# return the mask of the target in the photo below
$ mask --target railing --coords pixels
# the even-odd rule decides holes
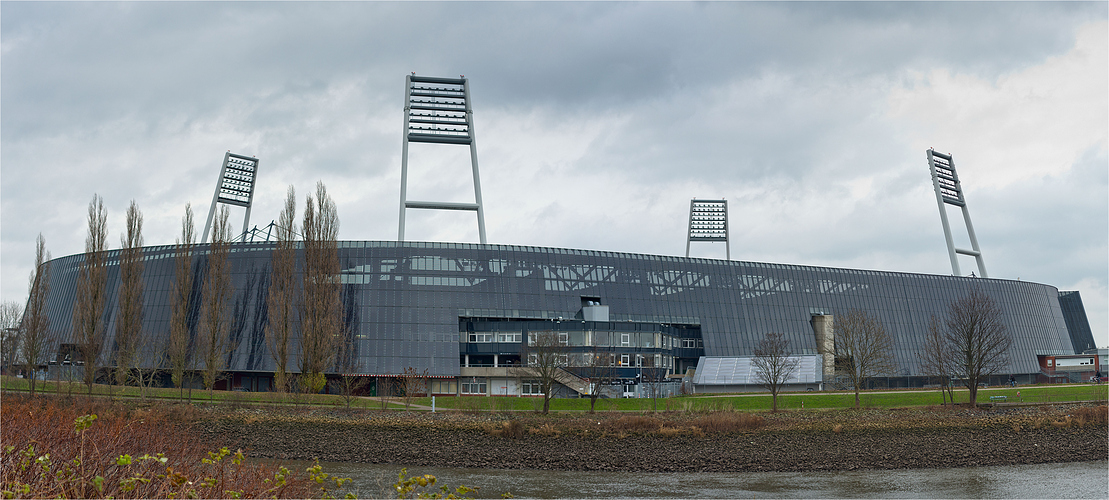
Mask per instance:
[[[1062,378],[1066,379],[1068,383],[1079,383],[1088,382],[1088,377],[1084,377],[1082,373],[1078,372],[1059,371],[1051,370],[1053,371],[1041,370],[1040,373],[1052,381],[1056,379]]]

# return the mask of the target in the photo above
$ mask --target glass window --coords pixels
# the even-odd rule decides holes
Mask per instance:
[[[538,380],[526,380],[522,383],[521,390],[523,395],[542,395],[542,386]]]
[[[485,378],[471,378],[469,379],[463,379],[461,386],[461,390],[462,394],[477,394],[482,395],[486,394],[487,388],[487,383]]]
[[[469,333],[469,342],[474,343],[489,343],[493,342],[494,335],[491,333],[475,333]]]

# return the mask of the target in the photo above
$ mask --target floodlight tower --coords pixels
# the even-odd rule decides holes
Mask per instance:
[[[730,261],[730,252],[729,233],[727,219],[727,200],[701,200],[691,199],[686,255],[689,258],[691,241],[724,241],[726,245],[726,258]]]
[[[405,217],[407,208],[476,211],[480,244],[487,243],[478,166],[476,140],[468,81],[465,77],[456,78],[425,77],[413,75],[406,75],[402,153],[399,228],[399,241],[405,241]],[[408,201],[407,196],[407,171],[409,142],[414,142],[469,146],[476,203],[465,203],[422,201]]]
[[[248,228],[259,160],[257,158],[235,154],[228,151],[225,156],[220,172],[202,237],[201,243],[207,243],[218,203],[243,207],[246,209],[243,226],[243,233],[247,232]]]
[[[952,155],[937,152],[930,148],[927,152],[927,156],[932,180],[953,272],[957,276],[961,274],[957,258],[957,254],[973,256],[976,260],[980,276],[984,278],[988,278],[980,248],[978,244]],[[945,204],[960,206],[972,248],[971,250],[959,249],[954,246],[951,229],[948,220]]]

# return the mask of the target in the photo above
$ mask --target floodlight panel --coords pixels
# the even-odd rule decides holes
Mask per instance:
[[[255,185],[256,171],[259,159],[233,154],[228,154],[225,163],[219,189],[218,201],[223,203],[246,207],[251,205]]]
[[[473,139],[467,115],[470,109],[467,101],[464,80],[459,79],[412,77],[409,90],[408,115],[408,140],[415,142],[443,143],[452,144],[470,144]]]
[[[689,240],[694,241],[727,241],[727,224],[726,201],[706,200],[693,200],[691,208],[691,219],[689,233]]]
[[[944,202],[959,206],[963,206],[965,202],[956,171],[951,161],[951,157],[937,152],[932,152],[932,162],[934,166],[934,175],[937,181],[940,194]]]

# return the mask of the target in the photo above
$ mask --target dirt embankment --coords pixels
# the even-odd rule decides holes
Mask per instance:
[[[1061,407],[1020,408],[997,411],[939,409],[764,413],[747,430],[705,431],[703,416],[684,414],[637,416],[610,414],[564,416],[432,414],[404,415],[332,411],[274,413],[269,410],[245,409],[207,419],[194,428],[199,432],[258,457],[434,466],[573,470],[674,471],[785,471],[920,468],[1023,464],[1107,459],[1109,453],[1106,408]]]

